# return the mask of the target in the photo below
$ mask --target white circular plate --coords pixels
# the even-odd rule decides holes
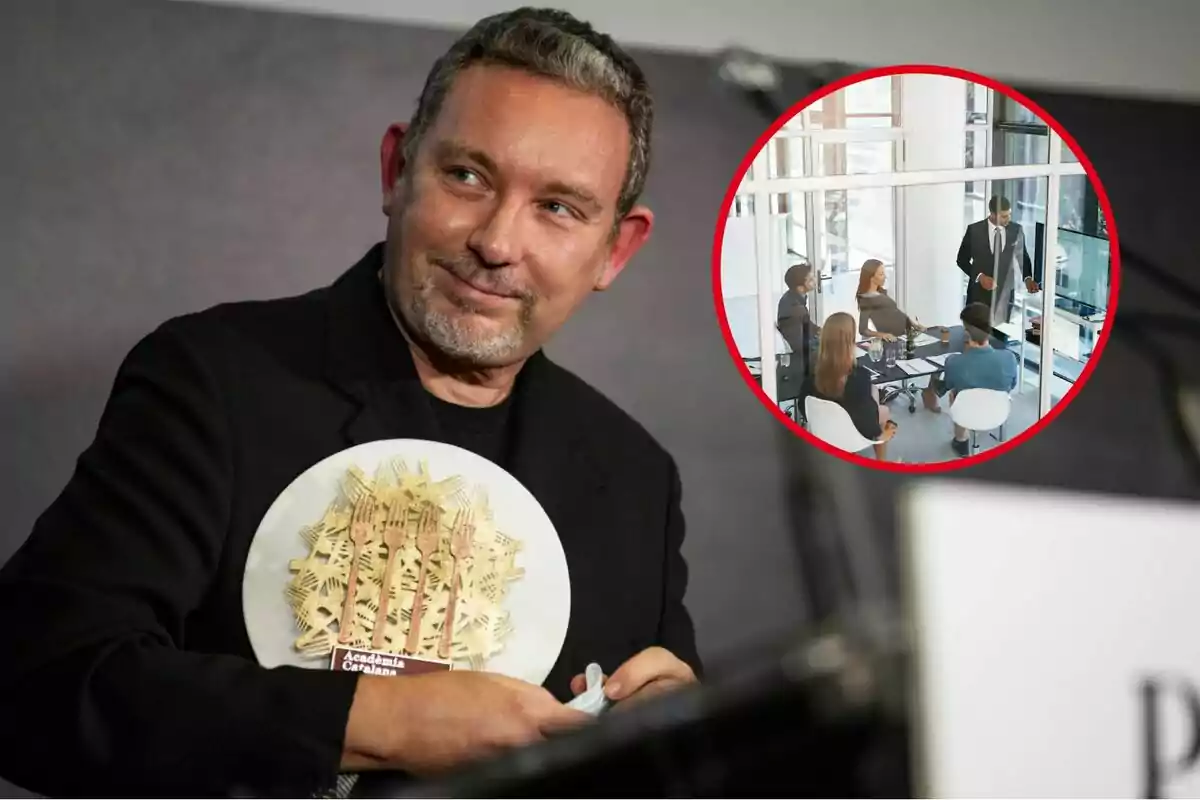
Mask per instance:
[[[419,440],[382,440],[352,447],[322,460],[295,479],[272,504],[259,526],[248,553],[242,588],[244,620],[256,658],[265,667],[288,665],[310,668],[328,668],[328,659],[303,658],[293,646],[299,633],[284,591],[292,577],[288,562],[305,557],[309,551],[299,532],[319,519],[336,495],[342,477],[354,466],[373,476],[380,465],[398,458],[413,467],[425,461],[435,481],[455,475],[486,491],[497,527],[524,542],[516,563],[525,570],[524,577],[512,586],[504,602],[514,628],[501,652],[487,661],[483,669],[539,685],[544,681],[561,652],[570,617],[570,583],[565,554],[551,520],[531,493],[503,468],[471,452],[443,443]]]

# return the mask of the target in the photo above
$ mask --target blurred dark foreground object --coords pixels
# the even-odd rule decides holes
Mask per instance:
[[[904,797],[912,793],[903,709],[904,678],[899,659],[868,659],[856,657],[841,638],[827,636],[786,653],[747,653],[742,666],[713,683],[668,695],[622,711],[607,714],[589,727],[456,772],[435,783],[414,783],[386,774],[363,776],[353,795],[360,797],[655,797],[765,796]]]

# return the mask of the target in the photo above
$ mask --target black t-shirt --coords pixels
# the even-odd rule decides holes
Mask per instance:
[[[508,454],[511,419],[512,394],[498,405],[487,407],[470,407],[453,404],[429,394],[428,396],[444,442],[467,450],[483,457],[501,466],[505,466]]]
[[[820,399],[836,402],[846,410],[859,433],[868,439],[877,440],[882,434],[879,418],[879,406],[871,391],[872,386],[870,373],[860,365],[855,365],[848,377],[841,397],[833,397],[827,396],[816,390],[815,379],[811,376],[806,379],[802,396],[812,395]]]

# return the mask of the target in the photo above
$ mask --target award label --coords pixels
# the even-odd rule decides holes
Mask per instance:
[[[453,667],[452,663],[339,646],[334,648],[330,665],[332,670],[358,672],[366,674],[390,676],[425,674],[433,672],[450,671]]]

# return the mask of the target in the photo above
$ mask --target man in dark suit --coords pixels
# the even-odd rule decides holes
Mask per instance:
[[[636,203],[644,184],[651,130],[651,100],[641,69],[609,39],[565,13],[525,9],[484,19],[453,46],[431,72],[411,124],[391,126],[380,149],[387,237],[330,286],[292,299],[228,304],[169,321],[138,343],[121,366],[95,436],[70,481],[0,576],[0,606],[15,614],[0,664],[0,774],[46,794],[299,795],[346,790],[340,775],[377,770],[421,775],[582,722],[583,715],[561,703],[583,689],[582,670],[593,660],[612,670],[606,692],[617,704],[694,681],[699,668],[692,625],[682,601],[686,585],[679,473],[672,459],[643,428],[586,383],[547,359],[540,348],[591,292],[607,288],[651,233],[652,212]],[[242,617],[242,575],[253,534],[270,504],[297,474],[348,445],[389,438],[437,439],[469,449],[508,468],[544,506],[560,536],[571,574],[571,622],[565,644],[544,688],[481,672],[455,671],[396,678],[284,667],[268,670],[256,664]]]
[[[1038,286],[1034,279],[1032,262],[1025,246],[1023,232],[1020,226],[1012,221],[1011,204],[1007,197],[993,196],[988,203],[989,217],[967,225],[956,259],[959,267],[970,279],[964,304],[981,303],[991,309],[993,320],[1008,321],[1011,317],[1016,285],[1022,276],[1029,293],[1038,292]]]

